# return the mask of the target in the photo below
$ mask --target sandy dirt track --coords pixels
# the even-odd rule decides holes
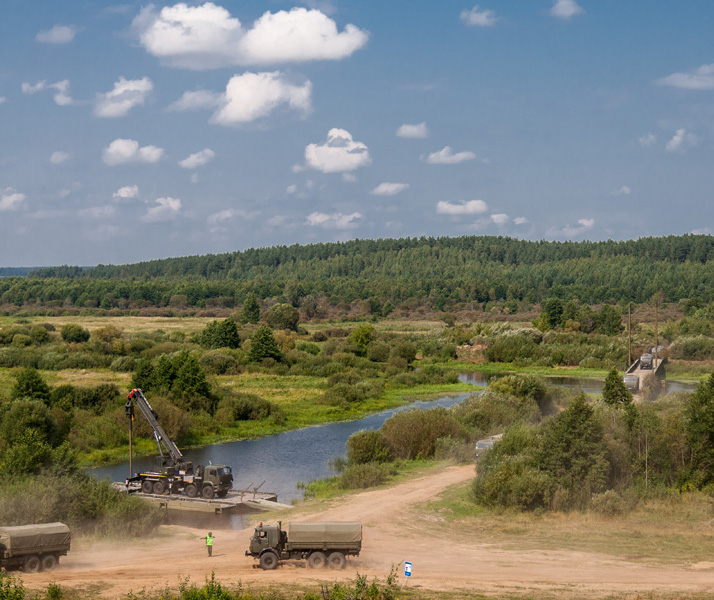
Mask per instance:
[[[449,591],[458,595],[476,591],[486,594],[522,596],[530,592],[546,597],[569,598],[596,598],[637,593],[705,593],[714,590],[714,562],[686,567],[647,565],[603,554],[562,551],[511,551],[485,544],[466,531],[460,540],[440,540],[428,531],[436,516],[418,513],[417,506],[438,496],[447,487],[467,481],[474,477],[473,465],[446,468],[389,488],[370,491],[322,503],[308,513],[300,507],[289,517],[298,520],[362,520],[364,528],[363,551],[359,558],[349,560],[345,571],[310,570],[300,561],[287,561],[276,570],[266,572],[253,567],[254,559],[244,556],[252,530],[215,530],[214,556],[208,559],[202,538],[206,531],[182,527],[165,528],[172,534],[151,540],[104,543],[78,542],[56,571],[22,576],[26,587],[42,589],[53,580],[64,588],[97,589],[97,595],[107,598],[117,598],[131,591],[174,588],[187,577],[200,585],[214,571],[218,581],[229,586],[240,581],[246,586],[258,588],[272,583],[313,584],[353,579],[357,573],[384,580],[392,567],[407,559],[413,563],[413,576],[408,584],[426,590]],[[434,547],[449,548],[444,553],[434,553]]]

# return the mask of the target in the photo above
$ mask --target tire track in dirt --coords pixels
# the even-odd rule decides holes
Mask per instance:
[[[344,571],[310,570],[300,561],[287,561],[276,570],[267,572],[254,568],[255,560],[244,555],[253,530],[217,531],[213,557],[208,559],[202,538],[206,531],[184,527],[163,527],[159,536],[152,539],[105,542],[78,541],[57,571],[22,576],[29,589],[43,589],[53,581],[66,588],[97,589],[96,596],[115,598],[127,593],[176,587],[187,578],[200,585],[214,572],[217,580],[227,587],[241,583],[247,587],[266,587],[272,584],[314,585],[352,579],[358,574],[385,579],[393,566],[409,559],[415,567],[409,586],[466,595],[473,592],[521,595],[532,592],[559,598],[595,598],[636,593],[706,593],[714,586],[713,565],[698,565],[693,568],[670,566],[650,566],[604,554],[571,551],[505,550],[479,541],[476,532],[465,531],[459,539],[444,539],[430,532],[430,515],[420,514],[419,505],[437,498],[447,487],[467,482],[474,477],[473,465],[443,468],[385,489],[370,490],[330,500],[309,503],[295,509],[286,519],[299,520],[362,520],[364,528],[363,551],[358,559],[350,559]]]

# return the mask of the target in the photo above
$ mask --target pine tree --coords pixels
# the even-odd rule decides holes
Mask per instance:
[[[613,367],[609,372],[605,380],[602,395],[604,401],[610,405],[626,405],[632,403],[633,400],[632,395],[626,387],[622,378],[617,369]]]
[[[282,360],[282,355],[275,339],[271,328],[266,325],[262,325],[256,332],[251,340],[249,355],[249,359],[253,362],[259,362],[266,358],[271,358],[278,361]]]

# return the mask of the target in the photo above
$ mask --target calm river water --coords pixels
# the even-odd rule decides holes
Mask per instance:
[[[329,460],[345,454],[345,444],[350,435],[362,429],[378,429],[390,417],[400,411],[414,408],[421,409],[439,406],[448,407],[461,402],[472,394],[464,393],[458,395],[445,396],[432,401],[419,401],[400,408],[388,410],[353,421],[335,423],[301,429],[257,439],[218,444],[186,451],[187,459],[196,464],[226,464],[232,466],[234,475],[234,489],[254,488],[264,482],[260,491],[277,493],[279,502],[288,504],[294,499],[302,499],[302,492],[297,487],[297,482],[308,482],[330,476]],[[602,381],[567,377],[548,378],[549,382],[568,387],[580,388],[589,393],[598,393],[602,388]],[[122,464],[91,469],[90,473],[100,478],[123,482],[130,475],[128,461]],[[488,379],[482,372],[460,374],[459,380],[477,385],[487,385]],[[133,468],[135,472],[152,466],[153,458],[146,457],[133,460]],[[668,382],[668,391],[692,391],[696,385]],[[230,527],[242,527],[242,519],[231,521]]]

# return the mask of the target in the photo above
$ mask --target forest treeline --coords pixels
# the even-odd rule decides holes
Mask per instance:
[[[708,303],[714,300],[714,237],[706,235],[685,235],[624,241],[582,242],[527,241],[504,237],[412,238],[369,240],[262,248],[223,254],[164,259],[119,266],[101,265],[91,268],[63,266],[33,270],[27,277],[0,277],[0,302],[11,305],[79,306],[88,308],[123,309],[150,306],[240,306],[250,294],[260,299],[274,298],[298,306],[307,296],[328,298],[332,303],[376,299],[397,305],[410,299],[440,310],[452,310],[471,303],[495,301],[525,301],[533,303],[552,297],[592,304],[607,302],[645,302],[660,290],[668,301],[691,299]]]

